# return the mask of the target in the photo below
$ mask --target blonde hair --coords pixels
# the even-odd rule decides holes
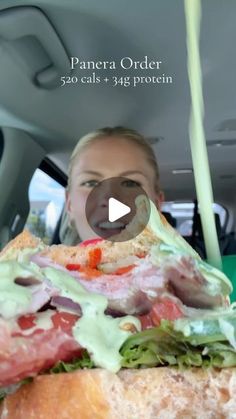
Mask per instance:
[[[97,141],[102,138],[114,137],[118,136],[126,139],[131,142],[135,144],[142,149],[146,157],[154,171],[155,177],[155,188],[158,193],[160,192],[159,177],[159,169],[155,154],[152,148],[145,138],[135,130],[127,128],[120,126],[115,127],[108,127],[102,128],[87,134],[80,139],[77,144],[72,153],[69,164],[68,173],[68,189],[70,189],[72,178],[72,172],[74,163],[77,158],[82,151],[93,142]]]

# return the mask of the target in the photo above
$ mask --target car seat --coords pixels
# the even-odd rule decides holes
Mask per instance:
[[[221,255],[231,255],[236,253],[236,240],[232,234],[226,234],[224,229],[221,227],[219,214],[215,214],[216,229],[220,247]],[[195,218],[193,221],[193,233],[188,241],[191,245],[200,255],[204,260],[206,257],[206,252],[203,234],[202,224],[201,221],[200,214],[196,214]]]

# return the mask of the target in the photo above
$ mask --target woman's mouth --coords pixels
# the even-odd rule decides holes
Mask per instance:
[[[103,238],[108,238],[115,235],[119,234],[126,226],[126,223],[125,223],[118,221],[111,222],[109,221],[102,221],[95,224],[94,229],[98,235],[102,237]]]

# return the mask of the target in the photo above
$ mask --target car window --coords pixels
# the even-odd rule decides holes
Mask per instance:
[[[192,232],[193,219],[194,207],[194,202],[177,202],[173,201],[171,202],[167,202],[163,203],[162,207],[162,211],[170,213],[172,217],[176,220],[176,228],[182,236],[191,236]],[[222,228],[225,228],[227,220],[227,212],[225,208],[221,205],[217,203],[213,203],[213,210],[215,214],[219,214],[220,222]]]
[[[42,239],[45,243],[50,244],[54,231],[61,213],[64,202],[65,188],[52,178],[41,170],[37,169],[31,181],[29,189],[30,211],[25,227],[32,233]]]

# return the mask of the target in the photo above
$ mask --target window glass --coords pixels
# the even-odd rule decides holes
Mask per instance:
[[[65,188],[52,178],[39,169],[37,169],[31,181],[29,189],[30,211],[25,227],[32,233],[42,239],[45,243],[50,244],[54,231],[61,213],[64,202]]]
[[[170,213],[176,220],[176,228],[182,236],[191,236],[192,232],[193,217],[194,207],[194,202],[176,202],[167,202],[163,203],[162,207],[162,211]],[[221,226],[224,228],[227,220],[227,212],[224,207],[214,202],[213,207],[214,213],[219,214]]]

